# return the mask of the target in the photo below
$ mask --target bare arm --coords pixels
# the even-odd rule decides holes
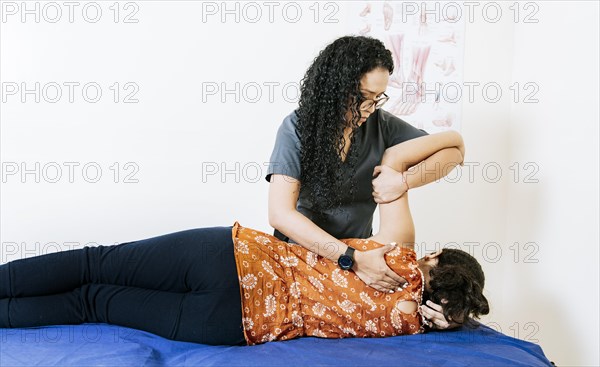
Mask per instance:
[[[269,224],[291,238],[300,245],[317,254],[336,262],[340,255],[344,253],[348,247],[345,243],[330,235],[296,210],[296,204],[299,196],[300,182],[289,176],[274,173],[271,177],[269,193]],[[390,292],[405,284],[406,280],[391,270],[384,260],[384,253],[391,250],[392,246],[387,245],[376,249],[367,251],[355,251],[354,255],[355,263],[352,269],[359,278],[368,285],[382,292]]]
[[[389,203],[379,204],[380,222],[379,231],[368,239],[384,244],[395,242],[397,244],[414,250],[415,238],[415,228],[412,216],[410,212],[408,201],[408,193],[406,193],[398,199]]]
[[[382,163],[391,167],[398,171],[403,172],[423,161],[425,161],[438,152],[448,148],[456,148],[460,153],[460,161],[454,163],[462,165],[465,152],[464,143],[461,135],[455,131],[444,132],[427,135],[412,139],[390,147],[385,151],[382,159]]]
[[[299,196],[300,186],[300,182],[292,177],[274,173],[271,177],[269,195],[269,222],[271,226],[277,229],[282,233],[291,238],[300,245],[319,255],[329,259],[335,261],[345,252],[348,246],[344,243],[329,234],[296,210],[296,204]]]
[[[409,188],[415,188],[444,176],[457,165],[463,162],[464,152],[464,145],[461,135],[453,131],[433,134],[409,140],[391,147],[385,151],[382,160],[382,165],[388,166],[401,173],[405,172]],[[379,231],[370,239],[382,243],[394,242],[414,249],[415,229],[408,203],[408,193],[404,193],[399,199],[386,203],[379,203],[380,222]],[[441,162],[451,162],[443,167],[438,163]]]
[[[388,148],[384,153],[382,164],[374,168],[374,175],[379,175],[373,181],[373,193],[374,201],[379,204],[392,202],[402,196],[407,189],[404,180],[411,189],[436,181],[444,177],[458,164],[463,164],[465,150],[461,135],[454,131],[448,131],[415,138]]]
[[[410,188],[418,187],[438,179],[436,176],[442,177],[448,174],[455,166],[464,162],[465,147],[460,134],[453,132],[446,132],[416,138],[399,144],[387,149],[382,160],[382,164],[404,173]],[[381,243],[396,242],[414,249],[415,230],[408,203],[408,193],[406,192],[395,201],[379,204],[380,218],[380,228],[378,233],[370,238]],[[455,328],[461,325],[454,322],[449,322],[445,319],[442,306],[428,300],[427,305],[421,305],[421,312],[431,323],[432,327],[440,329],[448,329]],[[445,167],[440,165],[436,162],[448,162]]]

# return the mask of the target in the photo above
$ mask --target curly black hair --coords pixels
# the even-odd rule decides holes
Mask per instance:
[[[394,66],[391,53],[380,40],[363,36],[344,36],[337,39],[323,49],[313,61],[300,83],[301,94],[297,111],[301,161],[301,184],[303,190],[309,190],[312,203],[312,210],[319,216],[324,217],[323,210],[338,207],[341,203],[341,188],[345,181],[350,179],[350,197],[354,196],[356,183],[353,179],[356,173],[357,149],[353,149],[355,138],[354,133],[358,126],[360,115],[359,106],[365,100],[360,90],[360,80],[367,73],[377,68],[385,68],[392,74]],[[350,147],[345,163],[340,158],[344,144],[343,130],[351,126]],[[347,164],[351,173],[350,177],[343,177],[342,164]],[[352,121],[346,121],[346,114],[349,108],[352,114]]]
[[[430,277],[429,286],[432,290],[424,292],[424,300],[428,299],[443,306],[443,312],[446,319],[474,328],[478,324],[472,319],[489,313],[489,304],[483,293],[485,277],[481,266],[475,258],[466,252],[458,249],[443,249],[437,258],[439,263],[429,271]],[[442,304],[442,299],[448,300]]]

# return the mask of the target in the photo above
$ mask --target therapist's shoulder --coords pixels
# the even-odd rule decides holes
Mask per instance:
[[[429,134],[424,130],[416,127],[395,115],[383,109],[378,109],[377,119],[387,147],[395,145],[407,140],[426,135]]]
[[[268,170],[265,178],[267,182],[271,182],[271,176],[274,174],[282,174],[291,177],[296,180],[300,180],[301,168],[301,144],[300,137],[297,131],[297,123],[298,117],[295,109],[284,118],[277,131],[274,146],[270,157]]]
[[[284,117],[279,129],[283,129],[287,131],[295,133],[294,134],[294,135],[298,136],[297,128],[298,122],[298,120],[297,109],[294,109],[294,110]]]
[[[377,118],[380,124],[386,127],[395,128],[417,129],[422,131],[426,134],[426,131],[415,127],[401,118],[386,110],[379,108]]]
[[[297,149],[299,149],[301,144],[300,141],[300,136],[298,130],[298,119],[297,110],[293,110],[292,112],[285,116],[277,131],[276,145],[285,144],[283,145],[293,146]]]

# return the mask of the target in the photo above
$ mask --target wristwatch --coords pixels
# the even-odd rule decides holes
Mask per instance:
[[[355,249],[352,247],[348,246],[348,247],[345,253],[341,255],[338,259],[338,264],[342,270],[348,270],[352,268],[354,264],[354,255]]]

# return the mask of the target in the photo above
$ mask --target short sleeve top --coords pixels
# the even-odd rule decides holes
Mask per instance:
[[[289,243],[263,232],[242,226],[236,221],[232,228],[232,238],[240,286],[243,332],[249,346],[271,341],[286,340],[304,336],[312,336],[326,338],[367,337],[384,337],[423,333],[423,317],[417,309],[411,313],[404,313],[399,306],[403,301],[413,301],[421,305],[424,285],[423,273],[418,269],[415,251],[400,246],[384,255],[386,262],[391,269],[408,281],[408,287],[393,293],[382,293],[367,285],[351,270],[342,270],[335,262],[314,253],[297,244]],[[343,242],[359,251],[366,251],[383,246],[379,243],[366,239],[342,239]]]
[[[357,130],[355,141],[351,146],[351,150],[358,149],[358,156],[355,179],[356,187],[354,199],[350,196],[349,179],[345,182],[341,190],[346,196],[342,197],[341,207],[326,210],[324,218],[318,217],[312,209],[311,194],[301,187],[296,209],[318,226],[334,237],[339,238],[366,238],[372,235],[372,224],[374,211],[377,205],[372,196],[372,178],[374,167],[380,164],[385,150],[389,147],[414,138],[429,134],[426,131],[416,128],[387,111],[378,108]],[[267,174],[265,178],[269,183],[271,174],[283,174],[299,180],[301,171],[300,154],[301,144],[297,128],[298,115],[295,110],[284,119],[277,132],[275,144],[269,163]],[[276,229],[273,235],[281,240],[294,242]],[[351,172],[348,164],[343,164],[342,169],[348,170],[342,173],[348,178]]]

